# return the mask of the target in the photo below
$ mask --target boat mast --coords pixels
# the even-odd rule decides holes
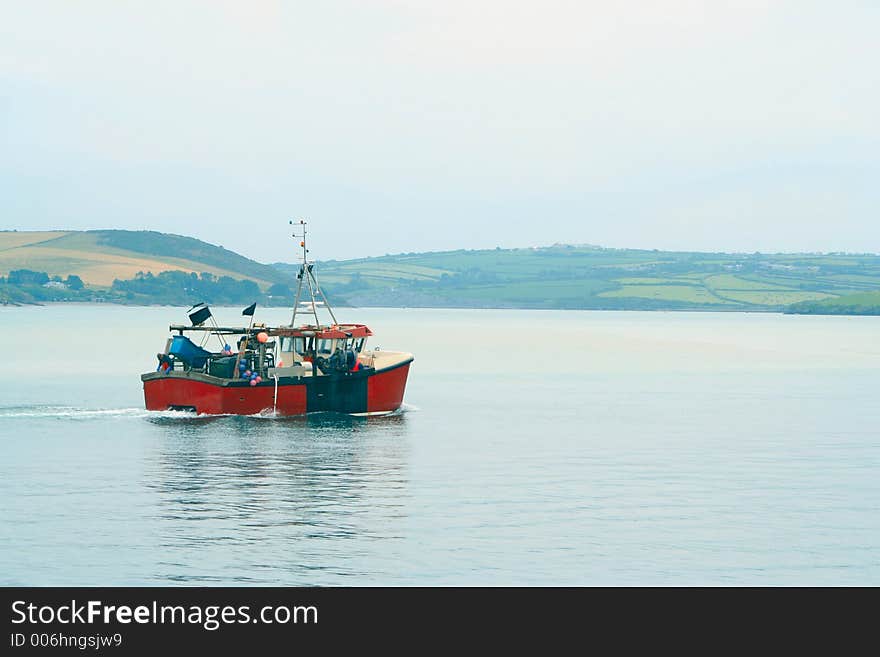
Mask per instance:
[[[303,284],[305,280],[310,300],[305,304],[310,304],[315,321],[315,326],[319,328],[320,324],[317,309],[317,304],[322,303],[329,313],[334,325],[338,324],[334,314],[325,296],[318,285],[313,269],[315,264],[308,260],[308,249],[306,244],[307,228],[307,222],[300,219],[299,223],[302,233],[298,236],[295,231],[292,237],[299,237],[302,250],[302,263],[297,277],[298,281],[291,322],[291,326],[295,326],[295,321],[303,291]],[[293,226],[293,221],[288,222]]]

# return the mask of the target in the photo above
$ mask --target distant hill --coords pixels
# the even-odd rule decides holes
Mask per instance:
[[[816,301],[806,301],[793,304],[786,309],[786,313],[799,314],[844,315],[880,315],[880,290],[860,293]]]
[[[752,254],[676,252],[556,245],[548,247],[397,254],[353,260],[319,262],[317,270],[319,280],[333,301],[343,299],[355,305],[459,307],[778,311],[798,302],[817,301],[880,289],[880,256],[872,254]],[[275,264],[276,268],[290,275],[296,272],[295,265]]]
[[[880,285],[880,256],[872,254],[758,254],[674,252],[560,245],[549,247],[412,253],[317,263],[316,275],[335,305],[490,308],[700,310],[872,313]],[[261,264],[226,249],[193,238],[150,231],[98,230],[94,231],[0,232],[0,290],[0,303],[64,300],[88,300],[127,303],[183,303],[206,300],[222,304],[254,300],[275,305],[291,304],[297,264]],[[69,277],[80,278],[85,288],[72,289]]]
[[[288,279],[275,268],[259,263],[219,246],[212,245],[194,238],[151,231],[96,230],[92,231],[0,231],[0,276],[6,275],[12,270],[25,269],[45,272],[51,276],[77,275],[88,286],[110,287],[115,279],[133,279],[139,272],[157,274],[168,271],[205,272],[213,275],[252,280],[264,288],[274,283],[290,283]]]

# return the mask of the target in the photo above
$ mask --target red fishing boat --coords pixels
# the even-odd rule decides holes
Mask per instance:
[[[191,323],[171,325],[164,352],[157,354],[158,368],[141,376],[147,410],[184,410],[204,414],[257,414],[298,415],[310,412],[329,411],[360,415],[390,414],[401,407],[413,354],[366,348],[372,332],[365,324],[339,324],[318,284],[306,245],[306,222],[300,221],[302,261],[290,325],[274,326],[254,323],[255,303],[241,313],[250,318],[247,328],[219,326],[207,304],[198,304],[186,312]],[[297,324],[297,314],[310,317],[311,323]],[[218,352],[206,348],[215,338],[221,347]],[[325,324],[319,320],[319,309],[331,318]]]

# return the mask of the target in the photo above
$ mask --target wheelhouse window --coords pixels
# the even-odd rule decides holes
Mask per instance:
[[[303,337],[281,337],[281,351],[286,352],[290,352],[294,351],[302,356],[305,351],[305,341]]]
[[[359,353],[363,349],[365,338],[348,338],[344,340],[340,340],[339,347],[347,351],[352,350]]]

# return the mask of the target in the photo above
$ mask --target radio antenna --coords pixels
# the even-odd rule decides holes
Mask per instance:
[[[303,286],[305,282],[310,301],[301,302],[307,306],[302,312],[308,313],[309,305],[314,318],[316,327],[320,327],[317,305],[322,304],[326,308],[332,320],[334,325],[338,324],[334,314],[323,292],[319,286],[314,271],[314,262],[310,262],[308,258],[309,249],[307,247],[307,222],[301,218],[296,225],[291,219],[290,224],[298,227],[299,235],[296,227],[291,235],[300,240],[299,245],[302,249],[300,270],[297,276],[298,283],[292,312],[291,326],[295,326],[296,318],[303,295]]]

